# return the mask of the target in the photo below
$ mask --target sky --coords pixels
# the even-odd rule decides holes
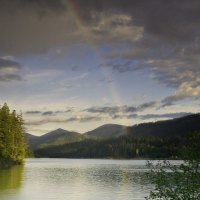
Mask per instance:
[[[22,111],[25,122],[26,132],[36,135],[41,135],[58,128],[84,133],[104,124],[111,123],[130,126],[141,123],[175,118],[194,113],[200,113],[200,1],[196,0],[109,0],[4,0],[0,0],[0,105],[7,103],[11,110],[15,109],[18,113]]]

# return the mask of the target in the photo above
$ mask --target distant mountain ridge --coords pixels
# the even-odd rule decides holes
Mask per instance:
[[[69,143],[76,142],[80,141],[84,139],[84,137],[82,134],[75,132],[70,132],[60,128],[55,130],[41,136],[35,136],[30,134],[26,134],[27,143],[31,149],[43,148],[49,146],[55,146]]]
[[[44,148],[35,150],[34,153],[36,157],[63,158],[127,158],[164,159],[178,159],[180,155],[180,149],[184,149],[186,144],[188,143],[188,134],[199,135],[200,137],[200,114],[196,114],[187,116],[176,119],[170,120],[160,121],[152,123],[147,123],[131,126],[133,127],[126,127],[125,132],[122,131],[121,133],[113,131],[116,127],[118,131],[120,126],[114,125],[105,125],[94,130],[86,134],[86,138],[79,142],[70,143],[51,147],[51,146]],[[108,136],[113,136],[112,133],[114,134],[114,137],[105,137]],[[106,138],[104,139],[97,139],[99,138]]]
[[[184,117],[167,120],[159,121],[155,122],[143,123],[138,125],[134,125],[134,126],[128,128],[128,133],[132,134],[136,136],[157,136],[164,137],[178,135],[182,135],[187,133],[196,131],[200,131],[200,113],[196,114],[195,114],[184,116]]]
[[[89,131],[83,134],[86,136],[88,136],[92,138],[97,138],[102,139],[102,138],[104,139],[112,137],[119,137],[119,136],[127,134],[127,127],[122,125],[112,124],[107,124],[103,125],[91,131]]]
[[[72,132],[61,129],[57,129],[41,136],[36,136],[29,134],[26,135],[27,141],[31,149],[45,148],[51,146],[58,146],[71,143],[78,142],[88,139],[96,139],[94,140],[104,139],[115,138],[129,134],[135,136],[141,137],[148,136],[169,137],[177,135],[183,135],[186,133],[197,131],[200,131],[200,113],[194,114],[179,118],[168,120],[154,122],[144,123],[138,125],[130,126],[131,127],[121,125],[113,124],[106,124],[86,133],[82,134],[76,132]]]

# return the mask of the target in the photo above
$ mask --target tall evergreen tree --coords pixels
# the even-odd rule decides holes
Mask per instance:
[[[24,125],[23,121],[22,114],[18,115],[16,111],[10,112],[10,110],[7,104],[5,103],[0,109],[0,161],[2,160],[11,162],[16,163],[21,163],[25,157],[26,147],[24,135]]]

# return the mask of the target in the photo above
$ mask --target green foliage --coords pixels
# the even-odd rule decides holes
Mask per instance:
[[[147,174],[148,178],[155,187],[153,191],[151,191],[150,196],[145,199],[152,200],[150,199],[163,200],[199,200],[200,198],[200,140],[200,133],[192,133],[187,138],[187,143],[181,151],[181,155],[180,159],[183,159],[182,163],[177,165],[170,164],[170,161],[160,161],[156,164],[153,164],[153,162],[148,162],[147,165],[150,170]]]
[[[199,124],[200,118],[200,113],[196,113],[198,114],[194,114],[186,116],[179,118],[168,120],[154,122],[144,123],[137,125],[135,125],[129,128],[128,131],[129,132],[135,135],[140,136],[150,136],[150,135],[162,137],[166,137],[178,135],[184,135],[188,133],[196,131],[200,131],[200,122]]]
[[[52,146],[56,146],[65,144],[70,143],[81,141],[86,138],[84,136],[84,135],[74,132],[70,132],[62,129],[58,129],[41,136],[34,136],[30,134],[26,134],[26,139],[29,146],[31,150],[42,148],[46,148]]]
[[[63,145],[48,147],[37,149],[34,152],[36,157],[52,157],[75,158],[155,158],[153,159],[160,158],[177,158],[179,153],[179,148],[184,147],[184,142],[182,138],[178,137],[174,137],[164,138],[151,136],[147,137],[136,137],[130,134],[129,135],[121,136],[117,138],[112,138],[104,140],[91,139],[87,139],[82,141]]]
[[[54,140],[49,140],[49,134],[40,137],[29,141],[31,147],[34,151],[36,157],[81,158],[129,158],[162,159],[178,159],[180,156],[180,149],[184,150],[188,140],[185,136],[188,132],[200,131],[200,114],[195,114],[177,119],[163,121],[152,123],[147,123],[138,125],[131,127],[124,127],[116,125],[105,125],[98,128],[83,135],[84,137],[80,140],[72,140],[68,138],[63,139],[63,144],[59,142],[58,134],[54,134],[55,138],[51,138]],[[65,141],[70,141],[67,145]]]
[[[21,115],[16,114],[16,111],[10,112],[9,108],[6,103],[5,103],[1,109],[0,107],[0,157],[1,163],[5,163],[7,161],[10,163],[21,163],[23,160],[25,156],[26,150],[26,146],[24,136],[24,132],[22,115],[20,114]]]

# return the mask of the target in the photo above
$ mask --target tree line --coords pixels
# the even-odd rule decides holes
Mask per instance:
[[[35,156],[38,157],[47,157],[80,158],[144,158],[163,159],[167,158],[172,159],[179,159],[181,150],[187,146],[188,141],[187,134],[196,132],[200,133],[200,114],[198,113],[177,119],[147,123],[136,125],[131,127],[127,127],[126,134],[119,137],[114,137],[108,138],[106,131],[111,132],[111,131],[107,129],[101,130],[102,131],[100,135],[106,137],[86,137],[84,140],[62,145],[54,146],[47,145],[42,148],[41,146],[34,150]]]
[[[25,130],[24,130],[22,114],[17,114],[15,110],[11,112],[7,104],[6,103],[1,107],[0,108],[0,167],[13,164],[22,163],[26,153],[26,146],[24,134]]]
[[[140,137],[129,134],[127,135],[116,138],[112,138],[104,140],[92,139],[86,139],[82,141],[68,144],[43,148],[38,149],[34,151],[36,157],[55,157],[60,158],[58,157],[67,158],[129,158],[142,158],[165,159],[163,158],[177,159],[180,155],[181,150],[187,145],[187,140],[186,136],[174,136],[166,137],[152,136]]]

